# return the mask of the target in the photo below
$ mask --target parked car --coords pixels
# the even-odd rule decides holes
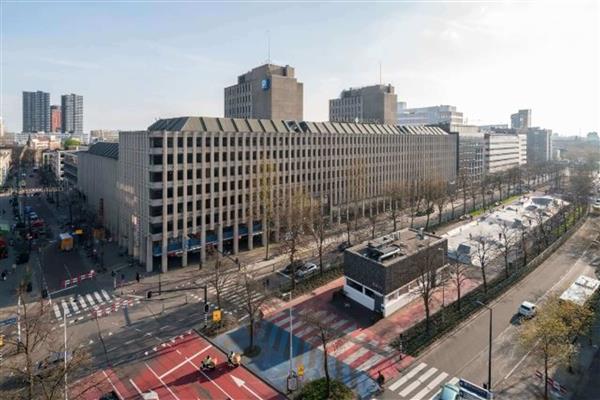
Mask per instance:
[[[48,373],[54,368],[58,366],[63,366],[65,358],[65,352],[54,352],[43,360],[39,362],[36,367],[36,376],[40,376],[40,375]],[[67,362],[71,357],[71,353],[67,351]]]
[[[458,400],[462,398],[460,393],[460,389],[455,385],[448,383],[441,387],[441,390],[439,395],[436,400]]]
[[[525,301],[520,304],[518,311],[518,314],[526,318],[531,318],[535,316],[537,311],[537,309],[535,304],[528,301]]]
[[[296,272],[296,277],[300,279],[306,278],[307,277],[317,272],[319,267],[315,264],[309,262],[300,267]]]
[[[351,244],[349,242],[345,241],[344,241],[337,246],[337,250],[341,252],[345,251],[347,248],[351,247]]]
[[[291,275],[293,271],[297,271],[302,267],[304,263],[300,260],[296,260],[292,265],[292,263],[287,265],[282,271],[283,273],[287,275]]]

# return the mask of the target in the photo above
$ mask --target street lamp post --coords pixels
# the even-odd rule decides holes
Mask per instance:
[[[292,291],[288,292],[290,304],[289,307],[289,363],[288,382],[292,380],[294,372],[293,369],[293,313],[292,315],[293,310],[292,303],[291,305],[292,299]],[[290,390],[290,384],[288,383],[288,390]]]
[[[491,391],[492,385],[492,330],[493,312],[492,308],[477,299],[476,303],[486,308],[489,312],[489,333],[488,356],[488,378],[487,389]]]

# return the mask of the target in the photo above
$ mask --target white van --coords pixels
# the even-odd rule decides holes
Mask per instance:
[[[537,311],[536,305],[533,303],[526,301],[524,301],[520,306],[519,305],[518,314],[526,318],[531,318],[535,316]]]

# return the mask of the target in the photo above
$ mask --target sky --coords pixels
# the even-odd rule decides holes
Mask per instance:
[[[344,88],[375,84],[381,81],[394,85],[399,101],[406,101],[410,107],[450,104],[462,111],[470,124],[509,123],[510,114],[522,108],[532,109],[532,123],[565,135],[598,131],[600,106],[599,53],[600,7],[594,1],[534,2],[388,2],[372,3],[350,2],[178,2],[174,1],[34,2],[0,0],[1,20],[1,96],[0,113],[9,132],[22,130],[22,91],[50,91],[52,104],[60,104],[60,94],[73,93],[84,95],[84,129],[146,129],[155,119],[187,115],[223,116],[223,88],[235,83],[238,76],[268,60],[268,36],[272,63],[294,66],[298,80],[304,83],[304,120],[319,121],[328,119],[328,99],[337,97]]]

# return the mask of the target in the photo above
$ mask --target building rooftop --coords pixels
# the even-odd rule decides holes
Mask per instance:
[[[89,147],[88,153],[95,155],[109,158],[118,159],[119,151],[119,144],[111,142],[99,142]]]
[[[423,231],[407,228],[351,247],[345,250],[379,263],[385,268],[397,262],[402,258],[410,256],[419,252],[423,249],[440,244],[445,240],[442,237]]]
[[[418,125],[413,126],[359,123],[335,122],[316,122],[285,120],[252,119],[202,117],[185,116],[174,118],[160,119],[149,126],[147,131],[186,131],[190,132],[197,131],[215,132],[219,131],[228,132],[245,132],[316,133],[334,133],[361,134],[365,133],[380,134],[427,135],[448,135],[443,129],[437,127]]]

